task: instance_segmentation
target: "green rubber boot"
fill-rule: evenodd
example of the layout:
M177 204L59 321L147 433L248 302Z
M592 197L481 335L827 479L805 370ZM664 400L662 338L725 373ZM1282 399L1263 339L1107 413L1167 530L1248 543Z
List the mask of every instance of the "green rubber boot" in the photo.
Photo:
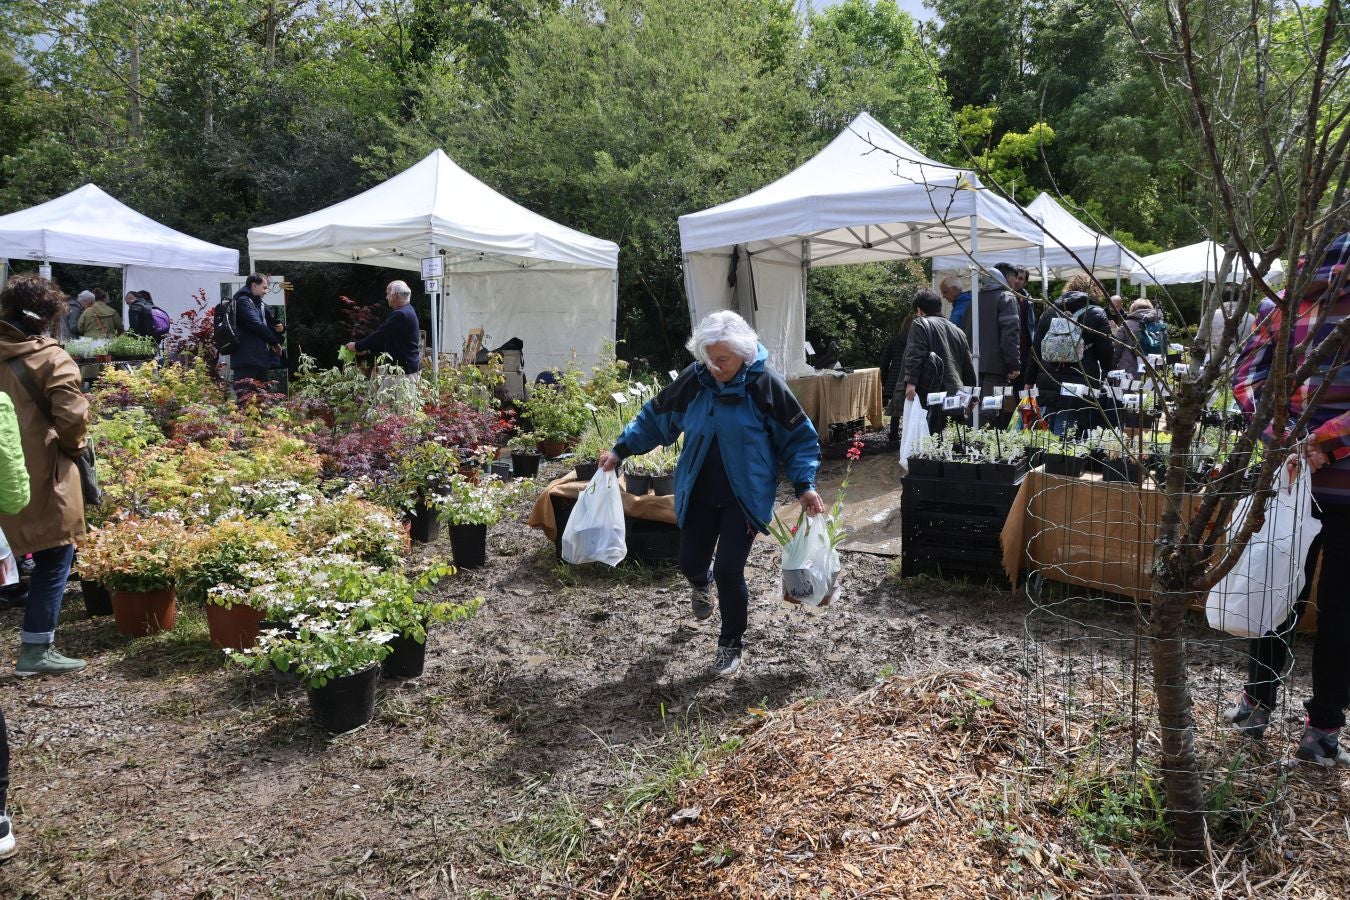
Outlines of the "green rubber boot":
M53 675L63 674L79 670L87 666L84 660L66 657L55 650L53 644L45 644L23 643L15 673L19 678L42 674Z

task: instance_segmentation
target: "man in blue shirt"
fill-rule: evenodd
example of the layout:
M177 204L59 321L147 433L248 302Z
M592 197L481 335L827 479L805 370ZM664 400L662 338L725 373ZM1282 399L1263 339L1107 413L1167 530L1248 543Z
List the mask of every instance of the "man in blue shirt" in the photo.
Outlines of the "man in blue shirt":
M376 355L387 354L411 376L420 370L420 326L416 311L410 306L411 290L405 282L396 279L387 286L386 301L392 311L375 331L358 341L347 343L346 348L354 352L370 352Z

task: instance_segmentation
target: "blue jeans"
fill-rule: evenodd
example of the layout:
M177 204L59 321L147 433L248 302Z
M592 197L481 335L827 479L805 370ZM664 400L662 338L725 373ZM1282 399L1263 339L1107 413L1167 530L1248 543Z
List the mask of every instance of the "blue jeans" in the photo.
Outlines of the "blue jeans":
M74 555L74 544L68 544L33 553L35 568L31 578L27 603L25 608L21 638L22 643L53 644L61 606Z

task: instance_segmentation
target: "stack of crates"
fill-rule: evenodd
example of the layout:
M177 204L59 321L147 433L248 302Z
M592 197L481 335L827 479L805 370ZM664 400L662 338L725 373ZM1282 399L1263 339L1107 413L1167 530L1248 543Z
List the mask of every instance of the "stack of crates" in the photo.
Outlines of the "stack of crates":
M525 400L525 387L523 369L522 351L503 351L501 355L505 381L504 385L505 399L518 402Z
M962 578L1008 584L1002 565L1003 556L1000 535L1021 483L1006 484L908 476L902 480L901 518L902 522L901 574L905 578L923 574L952 578Z

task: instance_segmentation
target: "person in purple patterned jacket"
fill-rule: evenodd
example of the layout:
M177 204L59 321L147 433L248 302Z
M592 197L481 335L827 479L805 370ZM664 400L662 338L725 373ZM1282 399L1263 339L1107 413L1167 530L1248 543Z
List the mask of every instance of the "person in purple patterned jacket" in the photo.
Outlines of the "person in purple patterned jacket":
M1328 377L1332 380L1309 418L1307 435L1298 446L1312 473L1312 489L1322 527L1306 560L1307 583L1290 616L1277 631L1251 641L1248 678L1242 695L1227 717L1240 731L1256 739L1263 738L1289 658L1288 642L1307 601L1319 558L1322 565L1318 584L1318 624L1312 659L1313 696L1304 703L1307 716L1297 758L1322 765L1350 768L1350 753L1338 743L1350 697L1350 578L1350 366L1321 365L1289 398L1290 421L1302 416L1311 397ZM1248 415L1254 411L1270 375L1276 343L1285 314L1296 315L1290 335L1292 349L1303 343L1315 329L1309 350L1315 349L1350 313L1350 289L1345 268L1350 260L1350 233L1333 240L1302 298L1286 298L1262 320L1240 353L1233 383L1235 400ZM1290 358L1290 372L1303 360Z

